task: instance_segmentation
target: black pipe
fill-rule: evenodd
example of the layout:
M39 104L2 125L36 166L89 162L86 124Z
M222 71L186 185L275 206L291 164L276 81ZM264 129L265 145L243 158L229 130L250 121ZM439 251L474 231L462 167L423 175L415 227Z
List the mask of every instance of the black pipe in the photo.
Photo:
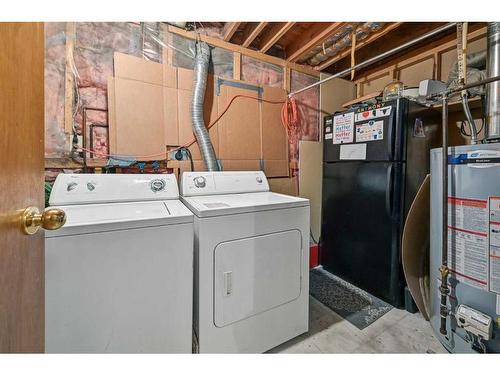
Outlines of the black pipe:
M447 318L448 314L447 301L447 297L449 293L448 282L448 275L449 271L448 266L448 97L443 95L442 102L443 107L442 110L442 263L439 270L441 274L441 286L440 291L441 295L440 308L440 332L443 336L447 334Z

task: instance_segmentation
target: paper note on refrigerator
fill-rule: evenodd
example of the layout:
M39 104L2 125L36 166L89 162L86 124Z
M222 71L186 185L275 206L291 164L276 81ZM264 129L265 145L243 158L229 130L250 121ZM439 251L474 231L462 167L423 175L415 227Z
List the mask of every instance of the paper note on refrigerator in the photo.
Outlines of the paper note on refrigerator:
M353 144L341 145L340 148L340 160L366 160L366 143L362 143L364 144Z

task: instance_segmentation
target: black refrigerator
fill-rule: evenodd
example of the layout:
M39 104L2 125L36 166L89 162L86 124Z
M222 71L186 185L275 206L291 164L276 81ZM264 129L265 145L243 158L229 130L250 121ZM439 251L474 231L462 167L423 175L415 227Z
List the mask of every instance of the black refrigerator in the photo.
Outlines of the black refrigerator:
M419 105L406 99L400 99L337 113L325 118L324 123L322 215L321 242L321 263L326 270L397 307L403 307L405 284L401 259L401 243L404 221L417 191L429 171L430 149L440 146L441 137L441 116L439 112Z

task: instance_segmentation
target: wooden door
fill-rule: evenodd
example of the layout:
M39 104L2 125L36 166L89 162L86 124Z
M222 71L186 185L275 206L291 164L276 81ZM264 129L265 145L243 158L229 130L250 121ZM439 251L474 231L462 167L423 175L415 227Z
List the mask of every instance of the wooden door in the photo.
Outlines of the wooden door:
M44 348L44 235L42 230L31 236L23 234L19 219L21 210L29 206L35 206L43 210L44 202L44 35L43 23L0 23L0 278L0 352L43 352Z

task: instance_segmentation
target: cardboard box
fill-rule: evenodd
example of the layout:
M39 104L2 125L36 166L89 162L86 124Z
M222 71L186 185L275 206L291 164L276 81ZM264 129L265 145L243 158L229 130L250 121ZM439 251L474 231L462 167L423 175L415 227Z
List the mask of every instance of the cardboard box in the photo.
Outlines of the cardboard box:
M402 261L404 273L408 287L413 298L424 319L430 320L430 291L429 280L430 238L430 175L427 175L417 193L408 213L404 227L402 242Z

